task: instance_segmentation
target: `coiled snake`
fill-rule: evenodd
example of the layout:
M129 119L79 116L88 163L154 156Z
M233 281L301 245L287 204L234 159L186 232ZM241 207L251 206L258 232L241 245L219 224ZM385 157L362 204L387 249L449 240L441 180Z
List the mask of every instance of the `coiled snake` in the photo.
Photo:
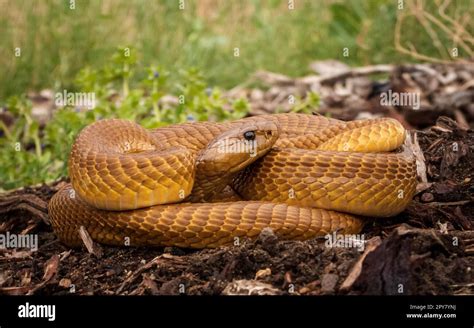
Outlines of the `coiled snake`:
M256 116L225 123L199 122L174 125L149 131L132 122L121 120L101 120L85 128L78 136L72 148L68 165L71 182L55 194L49 204L49 213L55 233L66 245L75 246L82 244L77 230L83 225L95 241L112 245L143 245L176 246L194 248L215 247L234 242L237 238L256 237L267 226L281 239L308 239L335 231L342 233L357 233L362 229L363 221L359 216L384 217L396 215L406 207L414 195L416 183L416 163L410 151L391 152L403 145L406 133L401 124L392 119L380 119L345 122L314 115L296 114L276 114Z

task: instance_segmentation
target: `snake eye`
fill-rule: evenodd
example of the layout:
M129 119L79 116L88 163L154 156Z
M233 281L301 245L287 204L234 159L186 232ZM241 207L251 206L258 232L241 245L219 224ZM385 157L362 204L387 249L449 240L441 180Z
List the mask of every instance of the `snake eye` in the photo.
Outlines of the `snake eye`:
M255 138L255 132L253 131L248 131L243 134L244 138L248 141L253 141Z

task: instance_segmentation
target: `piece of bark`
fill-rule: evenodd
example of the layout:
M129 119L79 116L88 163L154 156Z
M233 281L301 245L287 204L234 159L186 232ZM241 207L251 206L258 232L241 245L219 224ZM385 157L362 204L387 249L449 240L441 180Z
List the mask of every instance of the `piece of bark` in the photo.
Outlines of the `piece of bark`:
M362 264L367 256L369 254L373 251L382 243L381 238L377 236L367 241L364 252L355 264L351 270L349 274L341 285L340 290L343 291L349 290L355 281L359 276L361 274Z
M80 226L79 233L80 237L84 244L88 252L92 254L98 258L100 258L104 255L102 249L99 244L96 243L95 244L87 231L84 226Z

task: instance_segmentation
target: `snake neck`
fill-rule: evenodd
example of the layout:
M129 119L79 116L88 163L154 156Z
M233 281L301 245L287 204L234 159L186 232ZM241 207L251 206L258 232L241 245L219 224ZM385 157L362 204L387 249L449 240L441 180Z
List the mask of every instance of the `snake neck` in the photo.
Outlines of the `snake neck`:
M222 176L218 175L214 176L200 175L198 169L195 179L193 188L191 194L184 200L187 202L209 202L223 191L233 180L237 174L235 173L223 175Z
M236 174L235 175L229 183L229 184L234 192L240 197L242 197L242 193L244 190L247 184L250 182L253 169L261 160L256 161L258 162L252 164Z

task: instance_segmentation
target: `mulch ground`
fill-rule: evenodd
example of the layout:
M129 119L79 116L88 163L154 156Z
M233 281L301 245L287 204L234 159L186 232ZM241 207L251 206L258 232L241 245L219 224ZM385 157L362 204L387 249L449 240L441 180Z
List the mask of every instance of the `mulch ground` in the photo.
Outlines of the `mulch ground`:
M0 234L38 234L39 250L0 248L0 294L17 295L77 295L238 294L273 294L319 295L323 294L430 295L474 294L474 131L468 128L474 126L474 62L466 62L447 65L405 65L394 67L386 65L352 69L332 61L314 62L313 69L318 75L294 78L268 72L258 72L255 77L269 87L261 90L238 86L227 93L227 97L247 97L254 114L272 113L279 109L286 112L293 107L288 102L288 95L304 95L313 90L322 97L318 113L346 120L382 116L397 118L408 129L419 130L413 139L418 160L420 181L413 201L405 211L396 217L368 222L363 231L366 240L365 249L326 247L324 238L302 242L278 240L270 231L266 231L256 240L217 249L189 250L174 248L120 248L86 244L82 249L69 249L59 242L48 223L47 203L64 181L36 187L30 187L0 196ZM389 90L420 94L419 110L397 105L381 106L380 96ZM367 76L380 73L389 74L388 79L375 82Z
M256 240L233 246L198 251L175 248L121 248L102 246L98 251L88 252L86 248L71 250L60 243L48 225L47 202L64 181L33 188L26 188L0 197L0 233L33 233L39 235L39 249L35 252L23 249L0 249L0 293L12 295L36 294L43 295L64 295L73 293L80 295L236 294L290 294L309 295L332 294L426 294L430 295L449 294L474 294L474 202L474 131L458 126L456 122L442 117L436 125L416 134L423 154L427 179L418 186L419 191L408 209L394 218L369 222L363 231L367 242L364 252L354 248L326 248L324 239L304 241L279 241L270 231L266 231Z

